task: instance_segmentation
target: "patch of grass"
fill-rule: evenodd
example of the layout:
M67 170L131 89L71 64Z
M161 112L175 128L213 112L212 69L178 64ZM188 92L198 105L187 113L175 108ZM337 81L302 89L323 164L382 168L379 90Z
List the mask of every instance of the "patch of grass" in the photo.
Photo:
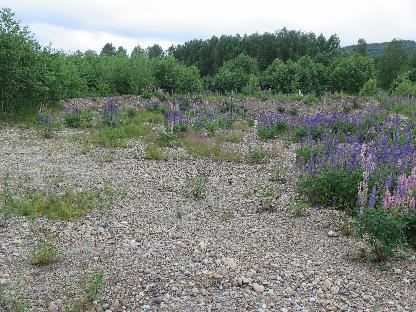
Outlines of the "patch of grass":
M263 127L259 129L258 129L257 133L260 138L264 140L273 139L277 138L280 135L288 130L288 123L284 121L277 123L272 126L268 127Z
M190 134L180 139L180 145L184 147L190 155L194 155L206 157L216 160L226 161L231 162L238 162L242 159L240 154L234 151L223 149L220 144L216 143L210 143L206 142L203 138L195 134Z
M178 206L175 210L175 215L177 219L182 219L183 215L183 209L179 207Z
M23 297L25 297L24 293L20 292L11 292L6 289L3 285L0 285L0 311L5 312L25 312L30 311L29 309L29 305L28 301Z
M242 131L246 131L252 128L254 124L254 120L247 120L245 121L236 121L233 125L232 129Z
M185 189L185 192L186 196L192 198L197 199L201 199L206 198L206 194L207 190L206 180L201 178L196 178L187 182Z
M269 178L269 181L281 183L286 183L288 174L287 172L287 168L283 166L281 166L275 165L273 168Z
M144 154L144 158L147 159L159 160L166 159L166 155L163 152L157 145L153 144L148 144L146 147Z
M72 128L82 128L91 127L92 123L92 118L91 111L85 110L87 111L84 111L79 114L69 113L65 113L63 117L63 121L65 126Z
M296 217L301 217L305 215L306 210L308 207L308 205L306 203L297 201L292 203L287 206L288 210L292 212Z
M239 143L241 142L241 138L238 134L234 133L231 133L225 136L225 141L231 143Z
M270 157L268 153L268 152L263 149L259 148L255 148L249 150L247 157L248 162L254 164L264 164L269 162L270 161Z
M177 143L178 137L176 133L168 132L164 133L162 133L157 136L156 141L157 144L162 147L173 147Z
M83 288L83 292L80 297L77 298L70 308L66 309L71 312L86 311L90 311L94 305L97 298L98 298L99 292L102 287L104 280L104 275L102 271L100 271L95 273L87 279Z
M135 118L136 122L143 123L143 122L156 123L162 124L165 122L165 118L163 114L164 113L153 111L140 111Z
M40 266L49 264L55 261L57 256L57 249L55 245L51 242L43 238L36 242L35 246L32 251L29 255L29 261L32 265L36 265Z
M255 189L254 192L257 196L259 202L259 206L257 210L259 212L275 211L274 201L278 198L279 195L277 191L272 187L264 186Z
M79 192L69 189L65 190L63 194L59 195L48 193L40 193L40 192L28 194L22 197L8 195L5 200L5 209L14 214L32 217L32 218L45 217L52 220L71 220L79 218L86 214L90 210L96 208L103 208L116 197L116 192L109 187L105 187L102 191L89 191Z

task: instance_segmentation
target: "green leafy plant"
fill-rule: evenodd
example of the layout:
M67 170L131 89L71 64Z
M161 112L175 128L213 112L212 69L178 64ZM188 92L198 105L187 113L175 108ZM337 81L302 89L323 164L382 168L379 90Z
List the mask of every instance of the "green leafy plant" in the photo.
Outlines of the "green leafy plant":
M187 197L190 197L196 199L202 199L206 197L207 193L207 187L206 180L201 178L196 178L187 182L185 189L185 193Z
M263 149L259 148L250 149L247 156L248 162L255 164L264 164L269 162L270 158L268 152Z
M32 265L36 265L40 266L49 264L55 261L57 257L57 249L54 243L50 241L45 238L42 238L36 242L35 246L32 251L29 255L29 261Z
M408 222L407 218L398 211L385 212L380 209L374 208L372 209L366 209L364 213L357 218L357 232L360 237L365 237L367 240L377 261L382 261L393 255L394 250L405 245L406 241L405 232L406 226Z
M324 168L316 174L312 175L305 175L299 179L296 190L299 194L304 196L308 203L313 206L318 206L333 207L344 210L349 213L353 213L357 203L358 190L357 192L358 184L362 178L362 172L357 170L357 171L351 173L342 169Z
M147 144L144 154L144 158L146 159L161 160L166 158L166 156L163 152L157 145L153 144L149 144L148 146Z

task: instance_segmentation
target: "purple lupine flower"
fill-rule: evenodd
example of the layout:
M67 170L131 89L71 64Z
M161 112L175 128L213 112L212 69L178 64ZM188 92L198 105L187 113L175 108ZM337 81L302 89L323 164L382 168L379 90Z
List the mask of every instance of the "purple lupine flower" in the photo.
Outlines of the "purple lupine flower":
M376 194L377 192L376 187L373 187L370 194L369 203L369 208L372 209L375 207L376 199Z

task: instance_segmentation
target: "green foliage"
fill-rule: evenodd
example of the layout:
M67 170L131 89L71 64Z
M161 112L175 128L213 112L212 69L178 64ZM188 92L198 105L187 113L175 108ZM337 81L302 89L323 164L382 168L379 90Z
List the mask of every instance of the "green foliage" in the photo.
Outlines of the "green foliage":
M325 168L314 175L306 175L300 178L297 184L297 192L301 195L303 195L309 204L313 206L322 206L345 210L349 213L353 212L357 204L358 188L358 183L361 181L362 175L361 171L357 171L350 173L344 170L337 170L330 168Z
M353 52L359 55L363 56L367 56L368 54L368 45L365 39L360 38L358 41L357 45L353 47Z
M234 151L223 149L220 144L214 143L209 143L202 139L196 136L186 136L188 137L181 138L178 144L184 147L190 155L194 155L206 157L216 160L224 161L229 162L237 162L241 161L241 155Z
M155 77L156 78L157 86L169 92L170 94L174 92L179 93L198 92L202 90L202 80L200 77L198 70L195 66L189 67L183 65L171 56L163 58L154 58L152 61L152 66Z
M256 81L256 75L258 75L259 71L256 60L244 54L240 54L235 58L225 62L223 66L219 69L218 73L214 77L215 86L218 90L227 91L241 91L247 86L251 88L258 89L258 81Z
M398 211L390 211L386 213L381 209L374 208L365 210L364 214L360 215L357 219L357 230L360 237L366 237L368 242L372 248L373 253L377 260L384 260L393 254L395 249L403 246L406 243L405 230L409 221L407 217L402 214Z
M0 307L3 309L0 311L9 312L26 312L30 311L28 302L27 301L24 297L25 297L24 293L21 292L9 291L2 285L0 285Z
M287 122L283 121L278 123L277 123L272 126L268 127L263 127L259 129L258 129L257 133L260 138L264 140L277 138L280 134L284 133L288 129L288 125Z
M36 242L35 246L32 251L29 255L29 260L32 265L36 265L40 266L49 264L55 261L57 256L57 249L53 243L44 238L43 238Z
M186 190L185 193L187 197L190 197L196 199L202 199L206 197L207 190L207 187L205 179L200 178L196 178L187 182L186 186Z
M394 39L387 46L384 51L384 52L379 61L379 75L380 85L385 89L389 88L394 79L401 73L407 69L408 55L404 48L403 41Z
M269 153L263 149L259 148L252 148L254 149L250 149L247 156L247 159L249 163L258 164L264 164L269 162L270 158Z
M90 210L95 208L104 207L114 198L115 194L108 188L107 188L100 192L99 191L79 192L68 189L62 194L60 195L49 193L41 193L39 192L30 194L20 197L9 195L5 198L5 205L4 209L8 210L12 213L33 218L44 217L54 220L71 220L79 218L86 214Z
M362 87L359 93L359 95L364 96L373 96L377 94L378 89L377 85L377 81L374 79L369 79Z
M399 77L393 81L392 86L392 92L397 95L402 97L407 96L412 96L416 97L416 82L411 81L409 75L410 77L409 73L406 73L402 75L399 75Z
M277 165L273 167L269 180L273 182L286 183L288 174L288 168L283 166L279 166Z
M343 91L352 94L358 94L363 87L365 83L371 79L374 79L376 73L374 60L370 57L358 55L352 55L348 56L341 56L334 59L329 65L328 70L330 90L339 92Z
M225 136L225 141L231 143L240 143L241 139L241 137L236 133L230 133Z
M301 217L305 215L305 212L309 205L303 202L295 201L287 206L287 209L293 213L296 217Z
M157 145L153 144L149 144L148 146L147 144L144 154L144 158L146 159L161 160L166 158L166 157L163 152Z
M317 94L321 94L325 89L324 82L325 69L323 65L315 62L309 57L306 56L299 59L297 62L289 61L285 63L279 59L274 60L272 64L265 71L262 78L262 83L263 87L274 90L274 92L286 94L296 94L300 91L306 94L314 93Z
M274 211L275 210L275 206L274 204L279 195L277 191L273 187L267 186L264 186L260 187L256 187L253 192L253 193L256 197L259 204L257 211L260 212Z
M80 297L76 298L75 303L74 301L71 307L67 307L67 311L73 312L84 311L90 311L94 305L97 298L100 290L104 281L104 275L102 271L100 271L95 273L91 276L85 281L83 287L83 291Z

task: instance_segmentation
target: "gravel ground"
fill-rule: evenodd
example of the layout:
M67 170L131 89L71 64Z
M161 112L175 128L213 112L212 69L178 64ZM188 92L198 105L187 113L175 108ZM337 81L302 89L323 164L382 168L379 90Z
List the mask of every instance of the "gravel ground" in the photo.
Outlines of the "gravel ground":
M33 311L64 311L65 306L79 296L85 279L96 271L103 271L104 282L91 310L96 311L369 311L416 311L416 259L414 251L408 253L409 259L392 261L389 268L382 270L374 263L354 260L345 256L363 245L354 238L343 236L339 231L339 222L344 216L336 211L309 208L304 217L295 217L284 205L293 200L293 186L296 176L291 168L294 162L294 147L278 140L265 144L256 140L253 132L245 132L241 143L234 145L239 149L261 145L270 150L279 151L270 164L260 165L218 162L205 159L189 159L159 161L143 159L144 143L131 141L131 147L112 151L95 148L88 154L80 154L81 144L73 139L84 131L63 129L51 139L43 139L34 130L8 126L0 126L0 175L4 178L6 172L10 173L12 187L21 190L46 190L51 183L81 189L100 187L106 183L125 194L116 200L108 209L89 212L83 219L70 222L41 220L57 238L59 260L46 266L34 266L28 263L27 256L33 246L35 236L32 223L23 217L12 217L0 231L0 284L12 291L21 291L28 300ZM260 185L269 185L279 190L280 195L274 212L257 213L258 202L255 196L246 196ZM193 199L185 196L186 183L195 176L207 178L207 197L202 199ZM288 166L289 177L285 184L269 181L271 170L275 164ZM100 157L111 152L111 161L102 161Z

